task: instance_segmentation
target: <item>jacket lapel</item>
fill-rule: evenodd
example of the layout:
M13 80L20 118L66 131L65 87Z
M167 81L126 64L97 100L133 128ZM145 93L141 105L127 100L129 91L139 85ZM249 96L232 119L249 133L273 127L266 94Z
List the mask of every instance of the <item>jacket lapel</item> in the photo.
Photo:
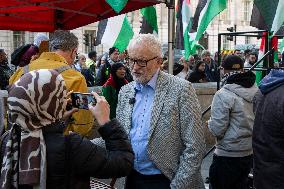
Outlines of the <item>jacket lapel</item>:
M128 90L126 94L125 92L125 97L126 101L123 103L126 103L125 108L126 106L125 110L123 110L125 113L126 118L125 121L124 119L125 123L122 123L127 127L125 128L127 133L129 134L131 128L132 122L132 114L134 106L134 103L130 103L129 101L131 101L129 100L135 98L135 92L134 85L135 87L135 82L133 82L129 84L132 85L129 88L129 92Z
M152 107L151 120L150 126L149 139L150 139L155 128L157 124L157 122L160 116L160 114L164 104L164 100L169 90L169 87L167 87L168 81L169 83L168 78L164 72L160 71L159 74L157 81L157 84L155 93L154 102Z

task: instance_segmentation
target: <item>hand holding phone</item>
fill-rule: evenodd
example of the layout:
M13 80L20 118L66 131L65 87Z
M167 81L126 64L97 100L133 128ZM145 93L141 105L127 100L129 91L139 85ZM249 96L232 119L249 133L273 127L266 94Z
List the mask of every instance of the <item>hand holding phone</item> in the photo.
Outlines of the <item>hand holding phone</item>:
M90 104L89 105L89 109L92 113L96 119L99 124L99 125L103 125L111 120L110 119L109 117L110 115L110 107L104 96L99 96L97 93L93 92L92 93L92 94L96 100L96 102L97 102L95 106Z

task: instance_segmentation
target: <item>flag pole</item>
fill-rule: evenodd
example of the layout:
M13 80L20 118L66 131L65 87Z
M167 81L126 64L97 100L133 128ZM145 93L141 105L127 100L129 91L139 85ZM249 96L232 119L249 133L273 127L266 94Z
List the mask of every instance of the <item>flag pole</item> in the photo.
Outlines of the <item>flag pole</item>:
M167 0L166 3L166 4L168 8L168 64L169 68L168 71L169 74L173 74L174 56L174 41L175 23L175 11L174 7L175 3L175 0Z

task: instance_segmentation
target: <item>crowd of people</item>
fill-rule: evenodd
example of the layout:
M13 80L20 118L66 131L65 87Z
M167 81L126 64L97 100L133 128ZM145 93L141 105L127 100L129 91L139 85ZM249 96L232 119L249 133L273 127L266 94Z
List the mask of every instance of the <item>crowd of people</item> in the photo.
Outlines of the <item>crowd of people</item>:
M174 66L174 75L167 74L168 60L164 57L159 40L153 34L140 34L131 40L126 51L121 52L115 47L110 48L108 52L98 57L94 50L86 56L78 53L78 39L72 32L59 30L51 34L50 38L41 34L36 36L34 44L24 45L13 53L12 62L16 67L14 74L9 67L7 55L1 49L0 59L1 89L8 90L8 126L5 137L1 137L1 148L0 161L1 165L0 188L8 189L13 188L44 188L90 188L90 177L105 178L113 178L126 177L125 189L203 189L204 185L201 173L201 165L205 149L204 124L202 124L200 104L191 83L200 83L221 81L223 87L214 95L211 107L211 117L205 124L209 131L216 139L216 146L209 172L209 181L211 189L248 189L247 177L253 167L255 189L284 188L282 169L284 136L283 123L283 96L284 78L282 69L273 70L263 79L258 88L255 83L255 73L243 70L253 65L258 59L256 52L235 50L233 54L223 56L219 67L217 63L218 53L213 56L206 49L200 55L193 55L188 58L182 57ZM96 104L85 104L83 108L72 107L69 97L72 92L86 93L91 86L102 86L102 94L92 93ZM97 123L101 139L91 140L91 132ZM49 52L42 52L41 43L49 42Z

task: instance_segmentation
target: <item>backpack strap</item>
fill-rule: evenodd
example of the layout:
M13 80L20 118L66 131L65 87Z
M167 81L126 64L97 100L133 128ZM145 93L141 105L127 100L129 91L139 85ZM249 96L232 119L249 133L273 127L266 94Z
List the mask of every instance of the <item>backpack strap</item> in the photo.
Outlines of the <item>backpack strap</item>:
M66 66L62 66L58 68L54 69L56 71L60 74L65 71L69 69L70 69L72 68L68 65Z
M65 71L69 69L70 69L72 68L68 65L66 66L62 66L55 69L54 70L58 72L60 74ZM29 64L23 67L23 71L24 73L22 74L25 74L29 72Z
M25 74L29 72L29 64L27 64L27 65L23 67L23 71L24 73L22 74Z

